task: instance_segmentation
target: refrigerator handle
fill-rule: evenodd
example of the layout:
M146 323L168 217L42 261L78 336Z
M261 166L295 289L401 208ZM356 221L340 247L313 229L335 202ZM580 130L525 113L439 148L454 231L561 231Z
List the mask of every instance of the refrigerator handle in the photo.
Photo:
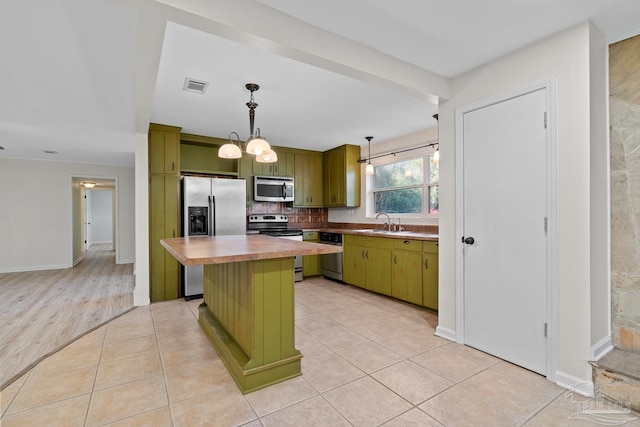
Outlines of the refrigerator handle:
M215 196L209 195L209 228L209 236L214 236L215 234Z
M282 186L282 196L284 200L286 197L286 183L283 183Z

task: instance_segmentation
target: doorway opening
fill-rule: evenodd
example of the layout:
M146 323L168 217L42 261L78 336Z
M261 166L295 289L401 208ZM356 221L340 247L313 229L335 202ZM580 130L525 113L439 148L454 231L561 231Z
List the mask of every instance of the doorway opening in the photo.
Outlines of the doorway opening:
M117 239L117 179L108 177L93 177L83 176L72 178L73 199L73 226L72 253L74 266L84 258L86 252L92 249L110 252L114 254L114 264L117 259L118 244Z

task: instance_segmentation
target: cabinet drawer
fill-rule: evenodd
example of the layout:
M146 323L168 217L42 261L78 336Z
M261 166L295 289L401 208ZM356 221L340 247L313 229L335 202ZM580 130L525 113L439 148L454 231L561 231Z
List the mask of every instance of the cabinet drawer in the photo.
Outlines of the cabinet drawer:
M318 241L319 239L318 232L316 231L304 231L303 234L303 240L306 241Z
M399 249L411 251L421 252L423 249L422 245L422 241L418 240L400 239L393 239L393 245L394 249Z
M438 253L439 242L431 241L423 241L422 244L422 251L428 253Z

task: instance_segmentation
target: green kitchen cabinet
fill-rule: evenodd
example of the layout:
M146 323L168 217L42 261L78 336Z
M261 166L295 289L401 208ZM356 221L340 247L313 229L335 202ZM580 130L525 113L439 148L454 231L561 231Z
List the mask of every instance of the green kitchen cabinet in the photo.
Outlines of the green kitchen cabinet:
M180 215L179 211L180 199L179 191L180 157L180 128L176 127L156 124L150 124L148 138L149 160L149 227L150 297L152 302L179 298L180 294L180 270L178 262L160 244L161 238L179 236Z
M294 157L295 198L294 205L298 207L323 207L323 155L319 152L315 153L309 152L295 152Z
M149 208L150 258L150 297L152 302L175 299L180 297L180 269L178 261L161 245L160 239L170 237L179 237L179 177L173 175L151 174L150 179L150 204Z
M180 127L161 125L152 123L150 124L148 140L149 150L149 174L166 174L179 176L180 170Z
M253 157L253 175L264 176L271 176L294 177L294 153L293 151L276 147L272 147L279 159L273 163L261 163L257 162L256 157Z
M321 255L309 255L307 256L303 256L303 277L317 276L322 274L322 259ZM318 231L303 231L303 241L314 242L318 242L319 240Z
M361 182L360 165L358 161L360 157L360 147L355 145L344 145L328 151L323 154L323 201L325 206L330 207L360 207L360 188Z
M218 157L218 152L220 147L230 140L220 138L190 134L181 133L180 138L180 172L183 173L217 175L223 176L238 177L239 159L230 159Z
M438 310L438 242L423 241L422 285L423 299L422 304L423 306L434 310Z
M402 239L393 239L393 262L392 291L391 295L396 298L419 305L423 304L423 274L422 269L423 257L422 252L423 246L423 242L418 240Z
M391 295L392 266L391 264L392 252L392 244L389 239L373 237L345 235L343 249L344 253L343 274L343 278L346 283L365 288L372 291L386 295Z
M365 252L367 248L353 236L345 235L344 237L343 250L343 279L346 283L363 288L366 288L366 265Z

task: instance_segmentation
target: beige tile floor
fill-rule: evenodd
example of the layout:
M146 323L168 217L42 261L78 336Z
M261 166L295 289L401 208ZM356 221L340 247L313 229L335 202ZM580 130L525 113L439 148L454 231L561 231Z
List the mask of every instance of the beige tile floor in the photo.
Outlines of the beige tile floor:
M201 300L158 303L136 309L88 334L42 362L1 392L1 426L246 426L250 427L323 426L513 426L526 424L532 426L594 426L592 420L580 419L575 401L584 399L556 386L542 377L478 351L434 336L437 317L430 312L355 288L320 279L312 279L296 284L296 319L297 347L303 352L302 376L246 395L241 394L196 322L197 308ZM640 425L637 419L624 425Z

